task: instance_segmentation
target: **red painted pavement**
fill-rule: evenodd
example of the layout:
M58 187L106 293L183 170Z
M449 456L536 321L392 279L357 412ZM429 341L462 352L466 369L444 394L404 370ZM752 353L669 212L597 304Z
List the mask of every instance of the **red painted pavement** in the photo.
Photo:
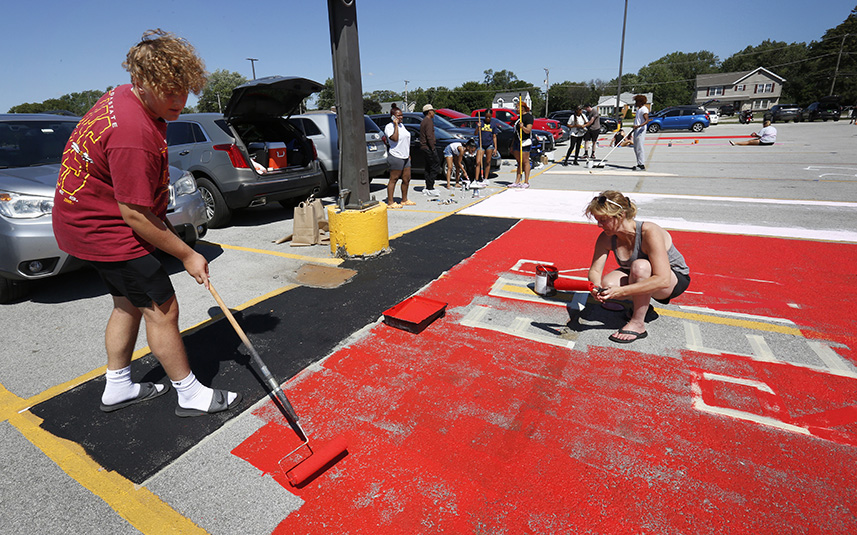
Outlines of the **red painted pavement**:
M332 355L319 371L308 372L287 384L287 391L311 436L323 442L343 433L349 441L349 454L303 488L291 490L306 502L283 520L275 533L339 534L494 533L520 534L733 533L857 533L857 380L795 366L677 349L680 359L639 353L633 347L590 347L584 352L535 342L492 331L461 326L462 310L476 299L535 318L546 305L486 297L492 284L520 259L551 260L562 269L587 268L597 230L594 225L525 221L432 284L422 295L449 303L448 312L418 336L380 324L363 340ZM809 337L828 342L841 357L855 361L855 322L850 304L855 302L857 251L856 245L681 232L671 232L692 269L691 291L673 303L790 319ZM299 442L270 403L256 413L270 422L233 451L290 489L276 462ZM694 403L768 417L807 431L803 433L694 409ZM751 386L722 378L741 378Z

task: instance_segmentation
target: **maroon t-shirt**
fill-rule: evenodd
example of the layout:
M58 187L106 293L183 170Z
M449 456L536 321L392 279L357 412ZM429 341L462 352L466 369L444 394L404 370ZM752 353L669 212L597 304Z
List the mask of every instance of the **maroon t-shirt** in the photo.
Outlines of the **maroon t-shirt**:
M137 235L124 221L120 213L118 202L149 207L156 216L164 220L169 199L169 172L166 139L166 122L151 117L128 84L118 87L104 95L81 120L73 132L64 150L52 216L54 233L60 249L78 258L95 261L124 261L141 257L154 250L153 246Z

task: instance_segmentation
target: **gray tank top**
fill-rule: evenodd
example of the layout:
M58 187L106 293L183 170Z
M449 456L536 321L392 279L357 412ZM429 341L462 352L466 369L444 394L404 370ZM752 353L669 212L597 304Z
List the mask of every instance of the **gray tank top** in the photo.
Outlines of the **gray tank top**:
M616 249L617 245L617 237L613 236L611 242L612 251L620 267L629 269L633 261L637 259L648 259L648 257L641 249L643 221L636 221L636 233L634 246L630 258L626 260L621 259L617 253ZM673 243L667 252L670 265L672 271L686 275L689 275L689 269L682 254L675 248Z

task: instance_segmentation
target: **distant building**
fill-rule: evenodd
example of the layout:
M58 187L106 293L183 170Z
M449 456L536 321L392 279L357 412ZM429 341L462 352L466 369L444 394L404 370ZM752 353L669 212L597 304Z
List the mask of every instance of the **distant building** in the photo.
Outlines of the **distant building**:
M736 110L767 110L779 103L783 83L787 80L760 66L753 70L728 73L697 75L694 103L702 104L713 99L718 99L718 105L731 104L735 106Z
M600 116L614 116L616 108L616 95L602 96L596 107ZM620 95L619 100L619 110L621 110L626 104L631 112L636 113L636 106L633 97L640 93L631 93L625 92ZM642 93L647 98L648 106L652 112L653 93Z
M495 94L492 104L492 108L503 108L512 110L516 110L518 107L518 97L520 95L524 103L532 110L532 100L529 91L524 91L522 92L504 92Z
M409 102L406 108L403 101L396 101L392 102L384 102L380 103L381 109L381 113L388 114L390 113L393 104L395 104L404 112L413 112L414 110L415 102Z

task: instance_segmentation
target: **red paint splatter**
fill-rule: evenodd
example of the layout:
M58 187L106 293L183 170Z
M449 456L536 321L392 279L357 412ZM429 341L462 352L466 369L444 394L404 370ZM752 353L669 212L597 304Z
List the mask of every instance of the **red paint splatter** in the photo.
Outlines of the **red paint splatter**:
M551 260L559 269L588 266L597 229L592 225L524 221L432 284L422 295L449 303L447 314L418 336L380 324L365 338L330 357L321 370L308 373L286 386L312 438L322 441L346 433L350 454L297 493L306 502L282 521L275 533L684 533L854 533L857 529L857 429L855 418L856 380L795 366L677 349L678 359L610 347L570 350L461 325L458 309L486 296L498 276L509 271L520 258ZM857 246L764 238L671 232L693 271L691 290L674 303L790 319L815 338L830 341L837 354L854 362L854 315L843 313L838 304L855 301ZM809 427L813 437L694 410L692 386L704 371L765 383L774 393L707 388L706 399ZM276 462L299 442L271 404L255 412L270 422L233 451L287 487ZM552 240L534 240L532 236L553 236Z

